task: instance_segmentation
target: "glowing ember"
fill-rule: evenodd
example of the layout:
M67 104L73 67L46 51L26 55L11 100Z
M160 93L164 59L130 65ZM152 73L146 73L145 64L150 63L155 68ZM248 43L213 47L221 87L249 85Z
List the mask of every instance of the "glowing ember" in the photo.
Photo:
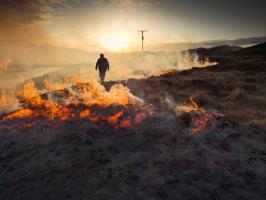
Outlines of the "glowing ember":
M131 126L131 121L128 119L124 120L121 122L121 128L127 128Z
M205 129L206 129L206 127L212 126L212 120L214 120L214 118L213 113L209 112L205 113L196 119L194 123L195 128L192 129L192 131L196 133L201 132Z
M141 114L137 114L135 117L135 123L136 125L140 123L146 116L146 114L144 113L139 113Z
M117 124L119 120L122 116L123 115L123 111L121 111L112 116L107 117L106 121L109 123L113 124Z
M83 118L87 118L91 115L91 111L87 109L80 112L80 117Z

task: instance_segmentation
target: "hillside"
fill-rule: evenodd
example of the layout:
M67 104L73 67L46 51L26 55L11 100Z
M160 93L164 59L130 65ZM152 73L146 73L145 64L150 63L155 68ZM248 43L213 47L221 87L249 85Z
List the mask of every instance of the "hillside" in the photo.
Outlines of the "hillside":
M265 57L266 53L266 42L259 44L254 46L248 47L244 49L238 51L237 54L248 55L264 55Z
M223 63L213 66L182 71L172 71L145 79L134 79L106 82L103 86L93 81L79 82L60 89L50 90L40 93L33 82L28 82L18 92L19 107L11 112L2 114L0 120L0 189L0 199L89 199L93 200L108 199L159 199L251 199L264 200L266 193L266 172L265 122L266 72L265 65L260 62L249 63L239 55L235 62ZM260 57L257 55L252 55L252 60ZM8 98L4 103L9 104Z

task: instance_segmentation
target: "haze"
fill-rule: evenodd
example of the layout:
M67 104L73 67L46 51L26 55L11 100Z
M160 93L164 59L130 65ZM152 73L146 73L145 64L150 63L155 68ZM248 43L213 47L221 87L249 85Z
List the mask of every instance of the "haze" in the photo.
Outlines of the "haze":
M224 38L230 41L239 38L244 38L236 45L246 45L258 43L256 39L266 35L266 28L265 24L266 17L264 9L266 3L259 0L250 1L246 0L221 0L217 1L211 0L198 1L186 0L89 0L0 0L0 71L1 85L9 86L8 81L13 80L26 79L61 68L63 66L84 63L91 63L91 65L83 64L84 68L89 66L93 68L94 63L100 52L106 53L110 58L112 65L119 70L121 66L129 71L137 70L142 67L147 58L138 63L130 61L135 57L129 54L123 57L124 63L120 58L110 52L121 53L141 51L141 36L138 30L146 29L144 44L144 51L175 51L202 46L206 40L216 41L211 45L224 44ZM155 55L148 58L151 67L167 64L164 68L171 66L170 60L177 64L176 58L180 59L178 52L177 55L170 54L162 58ZM158 64L158 60L167 60ZM253 40L245 39L253 36ZM116 61L121 63L115 67ZM151 58L155 62L150 62Z
M182 0L93 0L89 1L79 0L24 0L20 1L16 0L1 0L1 17L0 22L1 26L0 39L3 41L29 43L61 46L93 51L99 51L105 48L110 51L125 50L139 50L139 42L140 36L137 32L138 29L150 29L145 39L146 45L163 42L198 42L203 40L218 39L232 39L244 37L264 36L266 31L265 22L266 18L264 10L266 2L256 0L251 2L247 0L221 0L217 1L209 0L200 1Z

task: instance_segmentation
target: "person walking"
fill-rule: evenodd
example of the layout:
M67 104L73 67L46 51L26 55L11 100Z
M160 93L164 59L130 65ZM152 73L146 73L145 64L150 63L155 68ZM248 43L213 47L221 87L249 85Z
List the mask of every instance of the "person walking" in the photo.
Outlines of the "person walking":
M104 83L105 75L105 74L108 69L109 72L109 63L107 59L107 58L104 57L104 54L100 54L100 58L98 59L95 67L96 72L98 68L99 71L99 75L101 83L102 84Z

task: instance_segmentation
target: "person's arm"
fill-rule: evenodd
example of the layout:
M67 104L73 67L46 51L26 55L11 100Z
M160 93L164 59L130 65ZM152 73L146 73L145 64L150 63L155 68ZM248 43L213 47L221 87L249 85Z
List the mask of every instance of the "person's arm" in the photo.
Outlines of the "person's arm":
M107 69L109 72L109 63L107 59L106 58L107 65Z
M99 58L96 63L95 69L97 72L97 70L99 63Z

